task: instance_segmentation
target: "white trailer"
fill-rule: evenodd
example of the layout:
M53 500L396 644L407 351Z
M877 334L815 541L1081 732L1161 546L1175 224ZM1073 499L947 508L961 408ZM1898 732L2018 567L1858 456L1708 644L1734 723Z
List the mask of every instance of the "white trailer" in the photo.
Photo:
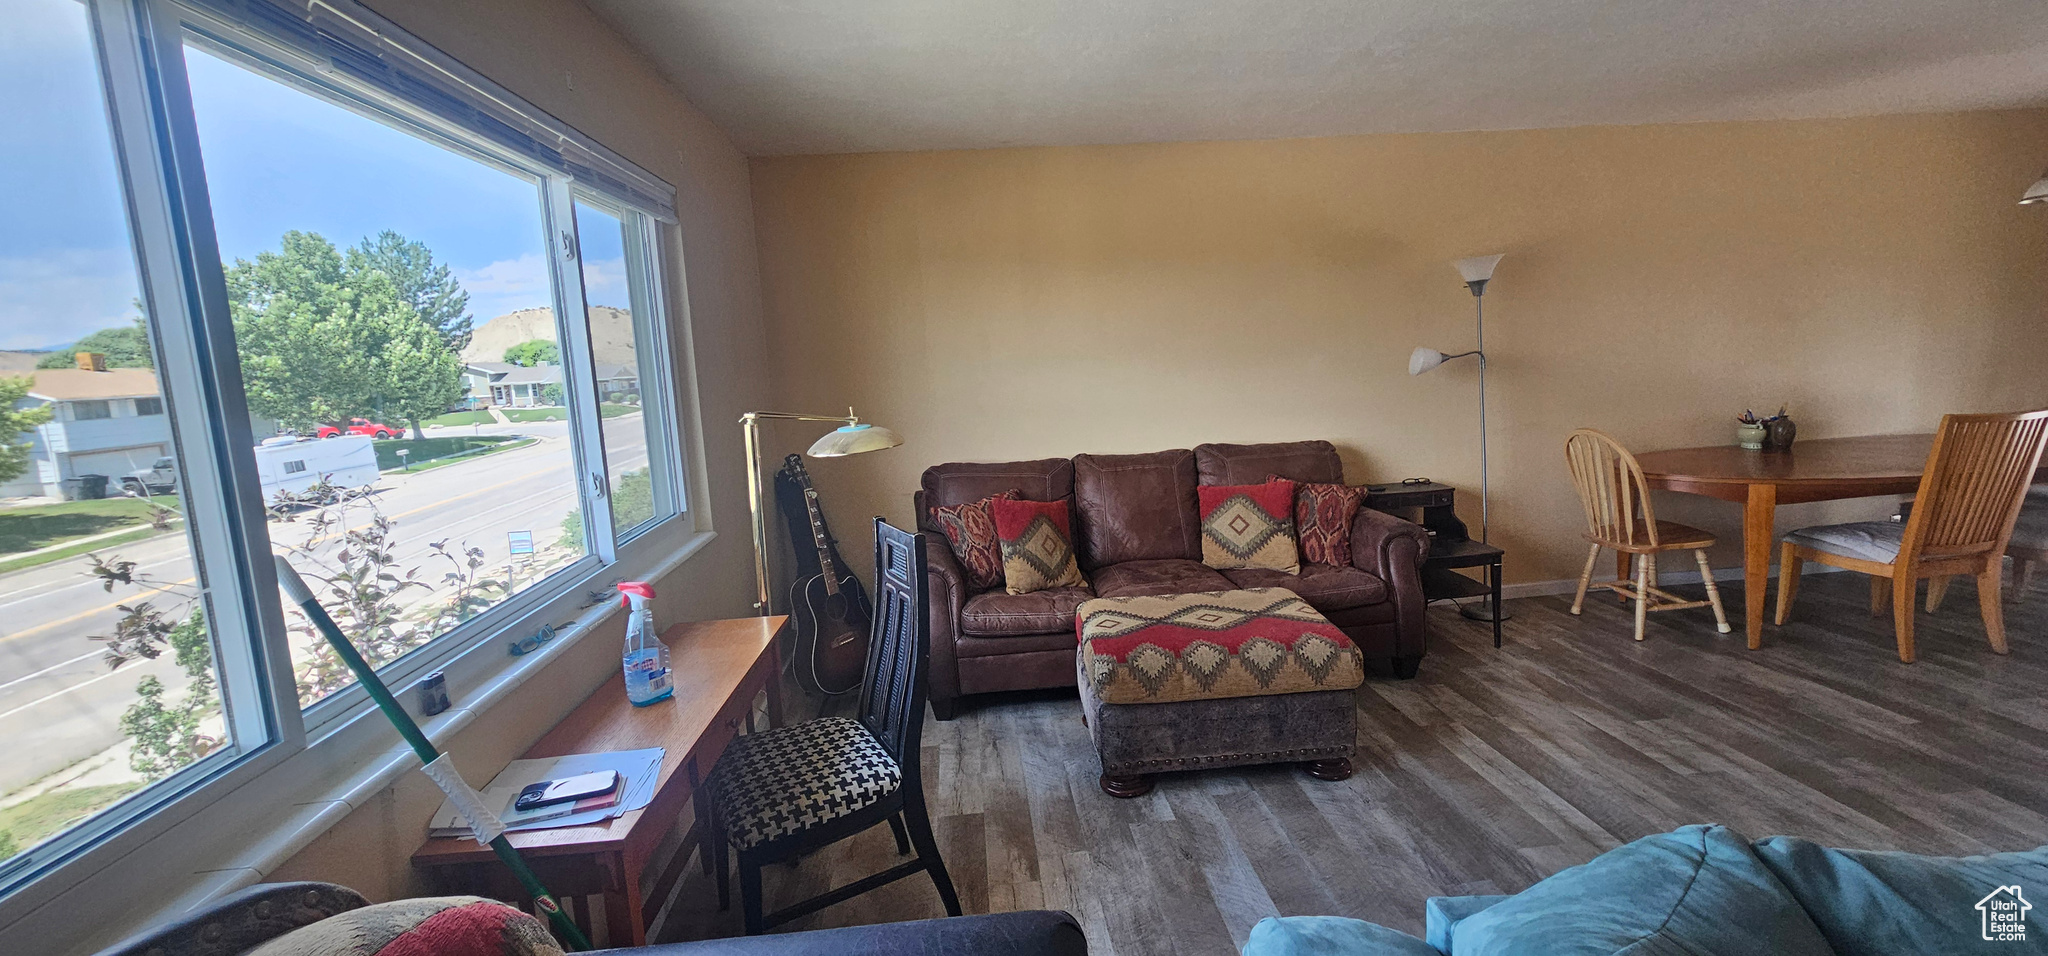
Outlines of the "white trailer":
M374 485L380 474L371 436L348 435L323 440L282 436L266 440L254 450L264 501L273 502L280 493L300 494L324 482L341 491L360 491Z

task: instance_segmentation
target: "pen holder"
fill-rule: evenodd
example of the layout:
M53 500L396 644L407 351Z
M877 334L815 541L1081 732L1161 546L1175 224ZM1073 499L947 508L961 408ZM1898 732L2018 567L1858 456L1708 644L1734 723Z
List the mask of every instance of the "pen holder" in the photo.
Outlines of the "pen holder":
M1736 438L1739 446L1746 449L1763 449L1768 431L1762 424L1739 424L1736 430Z

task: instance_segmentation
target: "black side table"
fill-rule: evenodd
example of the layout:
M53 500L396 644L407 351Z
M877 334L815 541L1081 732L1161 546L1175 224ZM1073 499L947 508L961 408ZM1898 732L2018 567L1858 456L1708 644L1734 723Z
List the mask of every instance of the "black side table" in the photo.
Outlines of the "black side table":
M1419 571L1425 595L1429 601L1487 596L1495 648L1501 647L1501 579L1504 550L1471 539L1464 523L1455 515L1455 487L1438 483L1369 485L1366 507L1412 521L1419 510L1422 526L1431 533L1430 552ZM1456 572L1455 568L1485 568L1485 578L1479 581Z

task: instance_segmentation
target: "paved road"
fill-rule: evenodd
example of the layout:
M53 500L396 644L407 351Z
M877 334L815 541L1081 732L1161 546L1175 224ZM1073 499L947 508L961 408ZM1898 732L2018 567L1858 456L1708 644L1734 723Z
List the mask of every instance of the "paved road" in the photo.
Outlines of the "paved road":
M114 605L148 599L160 606L184 606L189 602L193 572L186 536L177 533L109 550L138 563L137 573L170 589L152 598L127 587L108 593L85 573L85 558L69 559L0 577L0 740L8 741L6 761L0 761L0 795L119 742L118 716L133 701L136 680L154 673L181 698L184 676L168 658L133 663L109 672L91 635L110 633L121 614ZM528 530L543 547L559 538L562 520L576 504L566 422L479 426L441 430L439 434L524 434L540 439L532 446L411 474L387 473L378 483L376 507L395 522L393 534L401 568L421 567L423 580L439 581L442 569L426 543L446 539L484 549L488 568L508 561L507 531ZM645 441L638 415L606 420L613 473L646 466ZM311 529L303 521L268 525L275 546L304 543ZM415 590L413 600L433 600L433 594Z

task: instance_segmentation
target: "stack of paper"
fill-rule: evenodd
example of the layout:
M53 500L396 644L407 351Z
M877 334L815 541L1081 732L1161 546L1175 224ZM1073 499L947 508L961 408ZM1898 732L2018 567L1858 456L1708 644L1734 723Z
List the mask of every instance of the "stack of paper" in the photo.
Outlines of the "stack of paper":
M652 800L665 752L663 748L515 760L480 791L485 805L495 810L508 823L507 832L597 824L645 806ZM610 805L586 809L579 806L576 812L514 824L512 804L520 791L530 784L604 770L617 770L622 780L618 801ZM452 803L445 801L430 823L429 837L467 837L471 831Z

